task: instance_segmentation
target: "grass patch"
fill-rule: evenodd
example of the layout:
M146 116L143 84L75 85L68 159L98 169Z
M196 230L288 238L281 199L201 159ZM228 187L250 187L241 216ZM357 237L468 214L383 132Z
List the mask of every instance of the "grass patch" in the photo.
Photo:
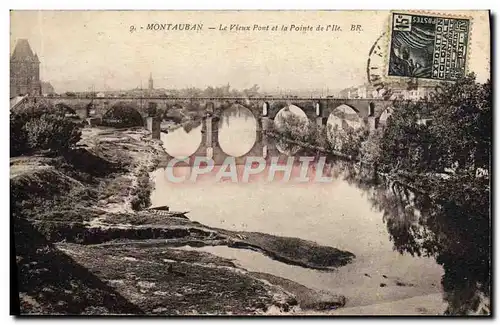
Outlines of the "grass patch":
M65 245L62 249L95 274L99 274L99 278L112 286L124 297L148 314L180 315L193 314L236 314L241 315L261 313L272 305L282 306L295 300L289 296L276 287L270 286L254 277L242 272L235 272L230 261L212 256L208 253L179 251L162 247L149 247L130 245L117 248L98 246ZM276 297L283 296L283 302Z
M239 232L236 234L241 234L243 239L230 244L231 247L240 248L247 248L259 251L276 260L286 263L310 268L327 270L345 265L351 262L355 255L349 252L340 250L332 247L323 246L311 241L290 237L282 237L256 232Z

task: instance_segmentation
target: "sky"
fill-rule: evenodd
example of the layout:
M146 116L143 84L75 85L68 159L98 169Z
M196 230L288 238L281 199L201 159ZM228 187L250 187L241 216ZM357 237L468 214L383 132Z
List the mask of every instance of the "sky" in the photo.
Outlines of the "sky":
M12 53L17 38L26 38L41 60L41 80L51 82L58 92L70 91L105 90L129 89L141 86L145 88L151 72L156 88L173 88L218 86L229 83L232 88L242 89L257 84L265 91L272 91L321 89L331 91L362 84L367 82L366 70L369 51L377 38L389 28L390 11L11 11L10 49ZM486 11L470 12L452 12L453 15L464 14L473 19L469 55L469 70L476 73L480 82L489 79L490 53L489 19ZM159 30L147 30L147 24L203 24L202 31ZM219 30L221 25L229 28L231 24L249 25L252 30L255 24L264 27L268 25L270 30L232 31ZM311 26L313 31L281 31L281 25ZM318 25L324 27L335 24L341 27L341 31L316 31ZM361 30L350 31L352 25L361 25ZM278 31L271 31L272 26L278 26ZM137 30L130 33L131 25Z

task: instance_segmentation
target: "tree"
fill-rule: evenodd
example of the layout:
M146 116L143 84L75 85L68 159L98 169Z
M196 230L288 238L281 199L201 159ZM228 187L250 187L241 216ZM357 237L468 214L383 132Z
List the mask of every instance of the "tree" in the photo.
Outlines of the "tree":
M436 139L440 139L435 149L436 153L441 156L441 165L447 167L455 164L459 170L468 170L475 171L479 168L488 169L490 164L492 119L491 108L492 104L491 81L481 84L475 82L475 75L472 74L452 84L446 84L432 96L430 101L431 105L433 122L429 131Z
M387 184L370 186L365 191L374 208L382 212L384 221L395 250L403 254L407 253L413 256L423 256L434 257L437 263L443 266L444 274L441 280L444 291L444 299L449 304L444 314L457 315L463 315L471 313L489 313L489 301L491 286L490 239L488 218L478 213L485 206L484 202L489 200L471 188L460 193L455 192L449 197L449 191L437 190L435 194L448 202L444 204L434 204L428 196L412 192L402 184L394 183L389 186ZM457 196L468 197L466 203ZM446 182L446 187L457 187L452 184ZM457 183L461 184L464 180L456 179Z
M425 103L421 102L400 102L394 105L398 107L389 119L386 127L380 140L380 146L379 165L385 172L400 171L402 170L407 171L422 172L422 169L428 168L430 161L425 159L431 155L424 156L432 146L432 140L427 126L419 122L425 107Z
M443 265L445 272L442 282L449 305L447 310L448 314L464 314L479 309L482 296L490 298L491 243L490 178L489 174L491 151L491 81L479 85L472 74L456 82L441 85L428 100L414 103L401 103L394 107L399 107L389 119L380 141L380 151L377 159L380 167L386 172L403 177L427 194L411 204L404 204L405 212L412 205L420 212L407 226L396 220L403 214L395 210L392 219L387 217L388 230L398 250L417 254L434 255L438 263ZM379 197L376 201L387 203L383 210L389 211L394 204ZM424 119L431 120L430 124L422 123Z
M254 84L251 88L245 89L243 91L244 95L247 97L257 96L259 93L259 86L256 84Z
M26 153L29 149L27 141L27 135L26 131L24 127L27 121L31 118L29 113L25 112L16 113L12 112L10 115L10 155L15 156L20 155Z
M387 171L400 170L422 173L427 172L434 173L461 172L466 173L489 169L491 150L491 81L484 84L476 83L475 76L472 74L454 83L444 84L425 101L399 103L395 105L397 109L389 119L380 144L381 150L380 163ZM423 123L424 120L429 120L430 124Z
M39 119L30 119L24 126L27 136L27 142L30 148L37 150L48 150L56 152L64 152L73 147L81 139L81 128L79 124L73 122L69 119L59 115L51 114L43 114Z

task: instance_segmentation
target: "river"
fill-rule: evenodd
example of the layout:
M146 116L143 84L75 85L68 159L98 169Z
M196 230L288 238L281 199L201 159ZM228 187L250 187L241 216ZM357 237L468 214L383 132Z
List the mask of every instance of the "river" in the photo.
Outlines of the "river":
M340 175L327 184L309 183L305 184L259 181L244 183L216 182L209 178L204 178L195 183L173 184L167 180L164 169L159 169L153 173L156 188L152 194L152 205L169 205L171 209L189 211L190 219L210 226L241 231L256 231L277 235L301 238L354 253L356 257L353 262L332 272L318 271L281 263L256 252L224 247L205 247L200 249L217 255L234 259L237 263L248 270L268 273L290 279L313 289L323 290L348 297L345 310L353 313L372 314L441 314L450 307L445 298L448 293L443 286L442 278L446 278L443 263L438 264L436 254L425 254L426 236L416 236L426 231L420 219L420 213L410 198L400 199L394 190L383 186L373 187L359 186L356 182ZM243 107L235 106L223 113L219 127L219 142L226 153L236 156L246 154L255 140L255 120L251 112ZM161 135L165 150L171 155L180 158L188 155L195 151L201 140L201 125L187 132L182 128ZM178 173L187 173L188 167L176 167Z

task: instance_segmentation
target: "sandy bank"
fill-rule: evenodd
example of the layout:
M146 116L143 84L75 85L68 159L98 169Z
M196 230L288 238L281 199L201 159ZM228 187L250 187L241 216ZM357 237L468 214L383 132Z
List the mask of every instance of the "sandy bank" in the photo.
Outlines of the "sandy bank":
M147 175L156 165L163 152L159 143L150 139L144 130L87 129L78 149L66 156L48 159L41 168L28 157L15 162L16 168L11 179L21 313L100 314L104 313L121 314L260 314L276 309L286 313L300 306L322 309L313 292L285 279L279 280L273 276L248 272L229 261L204 252L183 252L172 248L185 245L221 245L256 250L281 262L319 269L333 269L349 262L354 257L351 253L299 239L275 236L261 233L244 233L212 228L181 218L164 218L147 211L138 212L134 211L148 206L151 187ZM329 297L328 304L339 306L346 300L342 297Z

